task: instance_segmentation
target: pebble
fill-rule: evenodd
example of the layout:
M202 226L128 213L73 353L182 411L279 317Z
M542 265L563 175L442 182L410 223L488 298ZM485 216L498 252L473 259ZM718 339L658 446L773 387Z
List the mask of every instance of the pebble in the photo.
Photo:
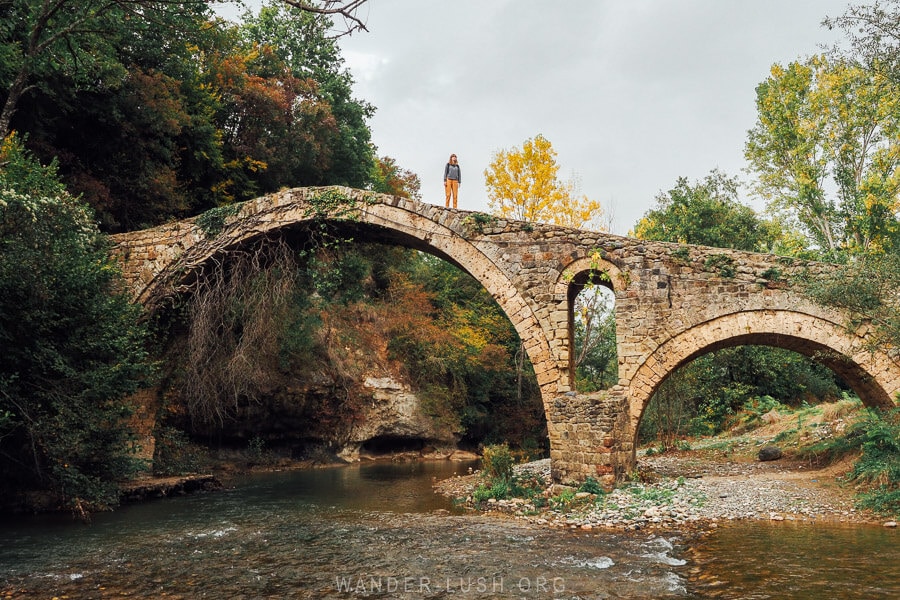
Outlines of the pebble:
M852 508L852 498L834 494L813 485L802 485L796 480L780 478L765 478L764 472L784 472L786 468L768 463L763 467L758 463L721 463L665 455L641 460L662 477L655 483L624 483L608 494L597 496L579 492L571 505L564 509L545 509L535 516L533 506L519 499L507 502L490 502L491 508L520 513L515 517L540 525L590 531L598 527L637 530L647 527L673 528L700 525L715 527L718 522L754 519L766 519L772 521L871 521L865 514ZM550 485L550 461L546 459L515 467L520 474L527 473L541 478ZM896 520L884 523L884 527L897 527ZM701 472L698 477L689 477L692 470Z

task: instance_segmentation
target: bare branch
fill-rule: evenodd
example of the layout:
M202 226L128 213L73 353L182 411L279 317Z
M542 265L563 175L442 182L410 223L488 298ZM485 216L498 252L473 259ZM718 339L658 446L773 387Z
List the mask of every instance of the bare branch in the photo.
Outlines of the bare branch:
M338 37L351 34L357 31L368 31L365 20L358 13L360 8L366 4L367 0L323 0L317 3L308 2L303 0L281 0L283 3L303 11L326 16L339 16L343 18L345 25L345 29L339 33Z

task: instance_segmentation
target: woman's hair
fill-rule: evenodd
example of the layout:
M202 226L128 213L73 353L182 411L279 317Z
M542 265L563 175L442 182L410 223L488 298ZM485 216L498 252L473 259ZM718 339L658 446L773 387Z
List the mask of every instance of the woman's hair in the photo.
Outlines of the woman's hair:
M448 161L454 159L452 158L456 158L456 155L455 154L451 154L448 160Z

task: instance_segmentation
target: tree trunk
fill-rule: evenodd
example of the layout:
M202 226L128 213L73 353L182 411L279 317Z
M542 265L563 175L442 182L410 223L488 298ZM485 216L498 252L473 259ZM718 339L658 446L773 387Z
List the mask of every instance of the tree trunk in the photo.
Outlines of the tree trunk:
M13 83L9 89L9 93L0 115L0 139L5 139L10 132L11 121L19 101L26 89L26 82L28 74L26 70L22 69L17 75Z

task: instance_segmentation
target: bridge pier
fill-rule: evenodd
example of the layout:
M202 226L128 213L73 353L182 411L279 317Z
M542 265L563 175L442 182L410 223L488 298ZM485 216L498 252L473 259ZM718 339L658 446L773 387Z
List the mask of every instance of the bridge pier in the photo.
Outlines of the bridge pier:
M618 386L610 390L587 394L568 392L552 399L549 404L548 417L548 429L551 451L551 473L554 481L562 483L581 483L588 477L595 478L606 490L612 490L617 479L634 468L633 434L630 430L629 403L624 389Z

